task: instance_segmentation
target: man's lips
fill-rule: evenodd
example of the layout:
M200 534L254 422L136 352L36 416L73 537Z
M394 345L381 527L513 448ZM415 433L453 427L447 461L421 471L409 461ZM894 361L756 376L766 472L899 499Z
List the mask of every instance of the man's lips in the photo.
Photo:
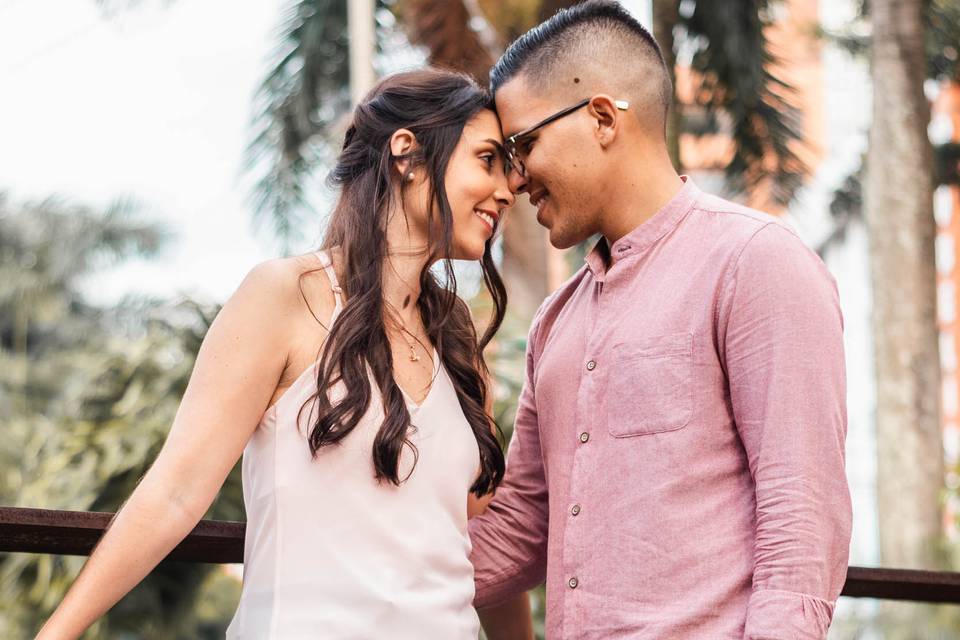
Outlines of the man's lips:
M548 226L543 217L544 209L549 201L550 195L546 189L541 189L531 194L530 201L537 211L537 222L544 226Z
M549 194L546 189L541 189L536 192L531 194L530 201L532 205L539 208L540 201Z

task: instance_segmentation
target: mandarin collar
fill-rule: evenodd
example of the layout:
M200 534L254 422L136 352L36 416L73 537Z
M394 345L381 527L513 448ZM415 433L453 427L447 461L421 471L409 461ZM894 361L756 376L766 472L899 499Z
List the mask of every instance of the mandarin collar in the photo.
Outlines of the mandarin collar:
M602 236L585 258L586 264L596 280L603 281L606 271L620 260L646 250L678 224L695 203L701 192L688 175L679 176L684 184L670 200L647 220L609 246Z

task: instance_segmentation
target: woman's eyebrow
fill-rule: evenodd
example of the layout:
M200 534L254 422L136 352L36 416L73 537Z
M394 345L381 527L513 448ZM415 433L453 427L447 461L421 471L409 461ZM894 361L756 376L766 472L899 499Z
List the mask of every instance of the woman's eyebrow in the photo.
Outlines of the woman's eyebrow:
M487 139L483 141L494 146L500 154L505 154L505 149L503 144L493 139Z

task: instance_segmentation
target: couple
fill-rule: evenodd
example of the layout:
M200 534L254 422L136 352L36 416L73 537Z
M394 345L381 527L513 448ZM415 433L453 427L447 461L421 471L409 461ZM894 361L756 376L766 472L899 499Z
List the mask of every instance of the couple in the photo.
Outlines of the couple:
M703 193L670 165L663 133L672 88L658 48L648 33L614 2L590 1L560 13L517 40L493 68L492 96L464 76L430 69L385 78L357 107L332 178L342 190L321 251L257 265L226 304L207 335L166 444L39 637L75 638L145 576L199 521L241 453L247 522L243 594L227 636L246 639L360 638L475 639L481 622L491 640L532 637L526 591L546 579L548 639L824 639L845 576L851 517L844 471L845 399L842 323L834 282L820 261L777 219ZM506 465L491 416L492 390L482 351L503 318L505 294L491 256L491 241L519 192L528 192L553 245L565 249L600 234L582 269L543 303L529 332L524 385ZM439 262L450 277L450 259L479 260L494 303L494 321L478 339L467 306L433 275Z

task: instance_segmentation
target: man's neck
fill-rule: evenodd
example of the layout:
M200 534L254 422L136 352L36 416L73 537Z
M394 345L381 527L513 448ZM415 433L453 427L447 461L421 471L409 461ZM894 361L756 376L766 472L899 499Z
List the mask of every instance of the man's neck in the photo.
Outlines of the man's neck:
M637 162L625 163L617 184L613 185L610 191L610 198L604 209L600 231L610 245L640 226L652 217L678 193L684 184L668 160L651 163Z

